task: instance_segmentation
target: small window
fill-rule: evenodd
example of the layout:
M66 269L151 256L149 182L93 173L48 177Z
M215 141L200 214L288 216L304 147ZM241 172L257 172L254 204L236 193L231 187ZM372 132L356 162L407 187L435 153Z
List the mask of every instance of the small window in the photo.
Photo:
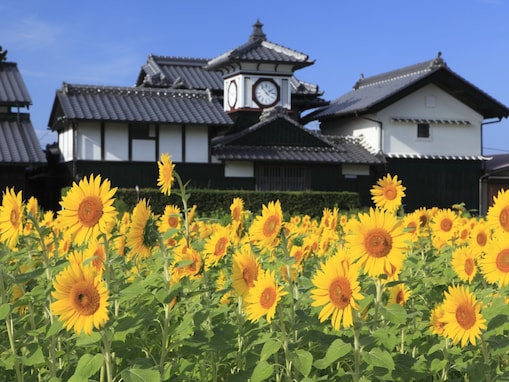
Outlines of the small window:
M430 136L430 128L429 124L425 123L422 123L417 125L417 137L420 138L429 138Z

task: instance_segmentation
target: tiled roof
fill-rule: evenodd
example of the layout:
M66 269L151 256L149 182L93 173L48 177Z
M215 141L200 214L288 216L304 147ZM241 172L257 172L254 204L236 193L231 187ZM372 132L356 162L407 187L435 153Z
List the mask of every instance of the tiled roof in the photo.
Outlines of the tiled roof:
M63 113L63 117L72 120L94 120L133 122L171 123L183 123L213 125L231 125L233 122L223 110L222 106L210 91L198 90L166 89L151 88L72 85L64 83L63 88L57 91L56 97ZM50 119L50 125L55 129L56 119L61 115L56 115L57 111L55 104Z
M485 118L500 118L509 116L509 108L487 94L449 69L439 53L438 57L432 60L374 76L365 78L363 77L354 85L353 90L331 102L329 106L324 107L310 114L306 120L321 120L339 116L344 116L376 112L425 85L431 83L435 84L481 114Z
M416 154L391 153L384 155L388 158L403 159L421 159L444 160L478 160L485 161L491 158L486 156L480 155L476 156L466 155L438 155Z
M167 88L211 90L216 94L222 96L223 90L223 78L220 70L205 70L208 59L192 58L188 58L154 55L150 54L148 58L147 63L143 65L135 86ZM295 76L292 76L290 82L293 96L310 96L317 97L323 94L317 85L298 80ZM318 99L318 103L323 107L324 101Z
M20 106L25 107L31 105L32 101L16 63L0 61L0 105Z
M298 162L329 163L339 164L344 163L369 164L377 164L384 163L383 159L371 153L362 143L360 138L346 137L329 137L303 127L287 115L281 107L272 109L268 109L262 117L260 122L237 133L216 137L212 141L212 155L221 160L237 160ZM266 143L253 145L243 143L246 136L252 135L264 128L274 134L272 141L276 140L288 142L287 144L270 144ZM273 130L283 126L277 120L283 120L288 122L287 126L292 126L296 133L302 132L306 134L290 134L290 138L297 139L297 144L293 144L286 138L281 139L280 133ZM307 136L307 145L301 142L302 136ZM288 134L288 128L282 134Z
M217 71L207 71L203 69L207 63L207 59L185 58L150 55L146 63L143 67L137 82L137 86L158 87L168 87L186 89L210 89L214 91L223 92L223 79L221 73Z
M18 164L41 163L46 163L46 158L42 150L34 129L30 121L28 114L12 114L0 114L0 163Z
M213 59L208 62L207 69L211 70L215 70L234 63L244 62L289 63L296 69L311 65L315 62L308 59L308 55L271 42L267 40L265 35L262 30L263 25L258 20L253 26L253 31L248 41L244 44L221 55Z

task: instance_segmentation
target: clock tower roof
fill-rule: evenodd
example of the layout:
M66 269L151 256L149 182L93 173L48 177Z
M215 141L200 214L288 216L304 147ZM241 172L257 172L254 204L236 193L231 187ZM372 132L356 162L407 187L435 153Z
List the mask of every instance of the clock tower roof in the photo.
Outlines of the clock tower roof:
M248 41L240 46L225 53L213 59L209 60L205 68L208 70L224 70L228 71L230 67L243 62L266 63L272 63L276 64L281 63L293 65L293 70L298 69L312 65L314 61L309 59L309 56L298 51L268 41L265 34L262 29L263 25L258 19L253 26L253 30Z

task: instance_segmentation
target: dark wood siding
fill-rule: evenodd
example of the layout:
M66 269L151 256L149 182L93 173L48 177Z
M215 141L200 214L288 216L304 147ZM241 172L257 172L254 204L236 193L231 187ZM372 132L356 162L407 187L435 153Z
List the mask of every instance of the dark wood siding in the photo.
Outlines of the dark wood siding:
M467 209L478 209L479 197L479 180L482 173L482 161L470 160L438 160L410 159L388 159L387 172L398 177L406 188L406 196L403 200L406 212L410 212L417 208L424 207L432 207L447 208L457 203L464 203Z

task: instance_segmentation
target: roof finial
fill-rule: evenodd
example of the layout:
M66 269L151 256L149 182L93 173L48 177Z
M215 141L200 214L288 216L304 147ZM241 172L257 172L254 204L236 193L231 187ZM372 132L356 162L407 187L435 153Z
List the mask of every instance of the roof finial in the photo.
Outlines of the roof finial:
M264 34L262 29L263 25L259 20L258 18L256 22L253 26L253 31L249 39L251 41L265 41L266 39L266 35Z
M1 46L0 47L0 62L3 61L7 60L6 59L7 54L7 50L3 50Z
M432 61L431 66L432 67L445 67L446 65L442 57L442 53L443 52L439 51L436 58Z

